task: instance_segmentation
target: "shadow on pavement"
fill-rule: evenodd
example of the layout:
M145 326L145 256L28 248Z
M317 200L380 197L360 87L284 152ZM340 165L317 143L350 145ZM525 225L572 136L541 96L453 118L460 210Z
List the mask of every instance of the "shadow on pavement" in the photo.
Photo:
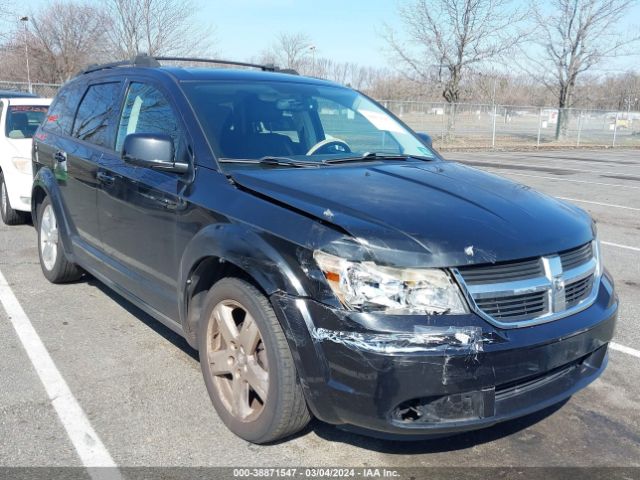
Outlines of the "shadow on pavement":
M356 447L388 454L396 454L400 455L434 453L461 450L494 441L521 431L550 416L563 407L569 399L560 403L524 417L501 423L491 427L446 437L403 441L393 440L384 440L346 431L314 419L307 427L297 434L274 444L285 443L293 439L301 437L313 432L323 439L331 442L348 444ZM85 281L90 285L95 287L109 297L159 335L187 354L196 361L199 361L198 352L189 345L184 338L164 325L98 280L89 275L85 275L79 282Z

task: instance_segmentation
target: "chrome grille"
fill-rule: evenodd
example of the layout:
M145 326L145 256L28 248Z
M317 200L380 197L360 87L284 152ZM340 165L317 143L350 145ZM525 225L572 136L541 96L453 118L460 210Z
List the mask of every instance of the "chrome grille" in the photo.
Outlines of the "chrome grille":
M539 258L515 262L510 262L498 263L488 266L470 267L460 268L459 270L463 275L466 283L470 285L476 284L499 283L514 280L519 280L538 277L544 274L542 264Z
M576 305L590 294L593 284L593 275L579 280L565 286L565 296L567 309Z
M593 256L593 251L591 242L580 247L563 252L559 254L562 264L563 270L569 270L585 263L589 261Z
M510 327L526 326L553 320L573 313L593 303L597 291L595 278L599 252L595 242L590 242L576 248L543 257L498 263L489 265L467 266L456 269L454 273L465 290L470 301L477 312L499 326Z
M533 317L544 312L547 305L547 296L545 292L536 292L527 294L516 295L509 297L493 297L480 299L476 301L477 306L487 314L494 318L503 319L508 319L511 321L524 319Z

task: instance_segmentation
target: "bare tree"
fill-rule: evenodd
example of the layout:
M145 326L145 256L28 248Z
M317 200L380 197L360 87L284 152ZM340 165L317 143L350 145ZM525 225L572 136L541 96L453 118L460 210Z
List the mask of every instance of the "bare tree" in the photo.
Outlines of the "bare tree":
M619 24L631 7L637 4L637 0L552 0L550 13L539 4L534 5L533 13L537 29L536 37L540 47L538 56L528 56L540 74L537 76L556 94L559 111L556 134L556 139L566 135L568 123L568 113L566 109L574 106L574 96L578 80L581 75L601 63L604 59L629 53L628 47L640 39L639 35L626 35L621 30Z
M190 0L102 0L111 21L108 36L113 56L129 58L141 53L152 55L198 56L210 53L213 43L213 27L204 27L197 23L195 4Z
M461 93L461 82L467 71L504 55L525 38L526 34L520 27L525 15L513 6L511 0L412 0L399 5L399 15L407 38L400 37L390 26L385 26L384 37L391 51L392 56L403 68L404 73L413 80L422 83L430 83L436 80L441 84L442 95L447 102L454 103L459 101Z
M274 43L269 50L262 56L267 60L281 67L296 70L301 70L310 64L310 59L312 52L312 41L308 35L300 33L282 33L278 34Z
M75 1L55 1L32 13L29 18L29 31L25 33L18 29L9 44L19 53L20 63L23 63L24 42L28 42L32 76L43 82L64 82L88 64L101 60L106 53L102 50L104 26L107 20L101 10L89 4Z

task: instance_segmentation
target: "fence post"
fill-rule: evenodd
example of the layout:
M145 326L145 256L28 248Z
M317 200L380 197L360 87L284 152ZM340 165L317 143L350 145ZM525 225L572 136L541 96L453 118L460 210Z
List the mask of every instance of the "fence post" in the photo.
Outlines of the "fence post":
M541 136L542 113L542 108L539 108L539 117L537 134L537 138L536 149L539 149Z
M492 132L492 148L495 148L496 130L496 122L497 110L497 106L498 105L494 104L493 113Z
M619 115L619 112L616 112L616 114L614 124L613 139L612 143L612 147L615 147L616 141L617 131L617 127Z
M578 147L580 146L581 136L582 122L583 116L583 112L581 109L578 121L578 125L577 142L576 146Z

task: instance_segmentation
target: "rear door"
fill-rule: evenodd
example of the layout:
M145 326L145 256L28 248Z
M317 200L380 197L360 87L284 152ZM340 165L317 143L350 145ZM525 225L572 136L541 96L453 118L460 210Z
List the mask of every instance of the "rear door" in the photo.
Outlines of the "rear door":
M62 202L71 228L70 233L75 242L79 242L86 248L100 246L96 207L96 177L98 161L112 142L122 86L121 82L98 83L89 85L76 81L62 89L55 99L41 128L41 132L35 137L35 146L38 163L48 166L53 170L62 196Z
M184 185L182 175L132 165L124 162L120 156L125 137L133 133L157 133L171 135L175 145L176 155L185 155L187 143L183 125L169 94L150 80L130 82L127 88L121 114L117 122L115 153L103 156L98 174L100 185L98 197L98 210L101 238L104 250L109 258L110 277L155 309L171 318L177 318L177 282L179 258L176 252L176 229L177 215L184 205L180 195Z
M63 143L53 154L58 169L57 176L67 212L80 239L87 246L100 248L98 221L96 207L98 165L103 155L109 152L114 132L113 126L117 116L122 85L121 82L108 82L89 85L82 98L78 107L71 133L73 141Z

